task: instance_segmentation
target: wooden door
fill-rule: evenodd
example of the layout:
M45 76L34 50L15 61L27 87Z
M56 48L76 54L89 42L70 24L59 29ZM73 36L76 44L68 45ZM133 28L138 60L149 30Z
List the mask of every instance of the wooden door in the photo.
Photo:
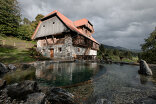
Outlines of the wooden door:
M50 55L52 59L54 56L54 49L50 49Z

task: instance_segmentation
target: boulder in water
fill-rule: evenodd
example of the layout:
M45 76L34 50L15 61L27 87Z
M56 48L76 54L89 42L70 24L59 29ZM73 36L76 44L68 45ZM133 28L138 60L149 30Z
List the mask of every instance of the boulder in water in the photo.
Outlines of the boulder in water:
M138 71L140 75L141 74L147 75L151 76L152 74L152 70L151 70L146 62L147 61L141 60L140 63L140 70Z

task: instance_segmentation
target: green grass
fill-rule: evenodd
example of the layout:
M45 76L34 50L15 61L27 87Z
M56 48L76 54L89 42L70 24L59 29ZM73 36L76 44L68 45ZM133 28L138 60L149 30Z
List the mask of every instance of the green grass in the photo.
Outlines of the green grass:
M32 41L27 41L21 40L17 38L11 37L0 37L0 62L7 64L11 63L15 64L13 63L22 63L35 61L35 59L34 59L29 55L29 51L28 48L30 48L34 46L35 43L36 45L36 42ZM4 46L2 40L5 41L5 45Z
M22 81L25 80L31 80L35 79L35 69L31 69L33 68L25 70L18 69L15 71L14 72L10 72L4 75L3 78L5 81L6 79L7 84L17 83Z
M117 61L128 62L137 62L138 58L139 57L132 57L132 59L124 58L121 60L120 60L119 56L111 56L111 58L113 61Z

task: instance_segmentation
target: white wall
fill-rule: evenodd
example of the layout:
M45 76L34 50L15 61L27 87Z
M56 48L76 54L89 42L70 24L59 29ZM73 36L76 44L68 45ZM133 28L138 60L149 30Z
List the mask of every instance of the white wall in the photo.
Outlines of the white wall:
M97 50L90 50L89 55L97 55Z
M37 47L41 47L41 41L39 40L37 40Z

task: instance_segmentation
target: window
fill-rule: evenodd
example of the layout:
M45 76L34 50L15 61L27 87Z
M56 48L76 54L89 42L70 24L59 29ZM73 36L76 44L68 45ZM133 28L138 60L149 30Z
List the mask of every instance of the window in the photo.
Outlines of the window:
M70 56L70 53L67 53L67 56Z
M60 48L62 47L58 48L59 52L62 52L62 48Z
M89 31L85 30L86 34L87 34L87 32Z
M78 52L80 52L80 48L78 48Z
M42 26L45 27L45 25Z
M52 23L55 24L55 22Z

